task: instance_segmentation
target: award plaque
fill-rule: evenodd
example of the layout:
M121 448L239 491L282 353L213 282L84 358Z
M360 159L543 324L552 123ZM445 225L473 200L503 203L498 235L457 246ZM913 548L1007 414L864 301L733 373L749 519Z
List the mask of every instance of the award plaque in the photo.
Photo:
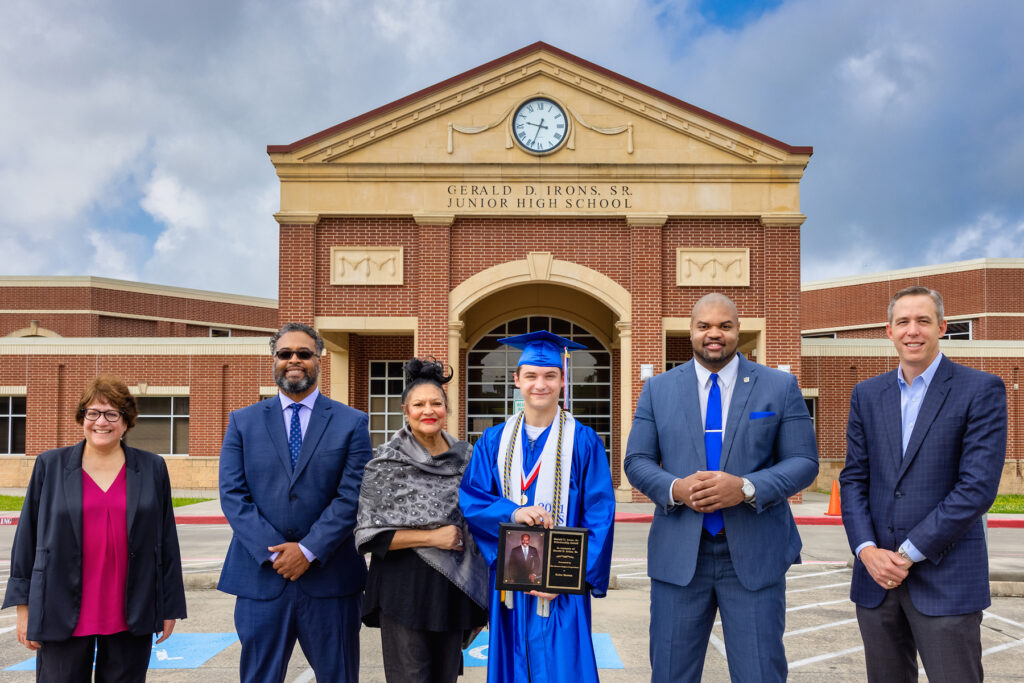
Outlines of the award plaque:
M588 534L587 528L557 527L552 529L516 524L504 523L500 525L499 536L496 589L501 590L529 591L534 590L550 593L584 594L586 590L586 577Z

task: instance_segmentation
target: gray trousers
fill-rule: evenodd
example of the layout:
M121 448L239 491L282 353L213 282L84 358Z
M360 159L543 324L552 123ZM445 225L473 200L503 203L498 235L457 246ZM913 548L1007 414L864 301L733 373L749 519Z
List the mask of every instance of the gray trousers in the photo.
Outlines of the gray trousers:
M980 683L983 679L980 632L982 612L948 616L928 616L919 612L912 603L907 587L903 585L888 591L882 603L877 608L867 608L857 605L856 612L864 645L869 683L913 683L918 681L917 655L919 652L930 683Z
M462 630L435 632L409 628L380 611L380 618L383 661L386 680L390 683L454 683L462 672Z

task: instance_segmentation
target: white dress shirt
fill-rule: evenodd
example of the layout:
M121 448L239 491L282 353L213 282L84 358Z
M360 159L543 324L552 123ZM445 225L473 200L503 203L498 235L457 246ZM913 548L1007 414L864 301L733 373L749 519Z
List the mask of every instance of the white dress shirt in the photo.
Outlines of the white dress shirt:
M724 441L728 413L734 389L738 378L739 358L737 353L718 373L718 384L721 393L722 407L722 436ZM694 365L697 381L697 389L701 414L701 426L705 425L708 400L711 386L711 371L695 360ZM669 489L669 507L677 505L672 493L672 488L676 480L675 479Z

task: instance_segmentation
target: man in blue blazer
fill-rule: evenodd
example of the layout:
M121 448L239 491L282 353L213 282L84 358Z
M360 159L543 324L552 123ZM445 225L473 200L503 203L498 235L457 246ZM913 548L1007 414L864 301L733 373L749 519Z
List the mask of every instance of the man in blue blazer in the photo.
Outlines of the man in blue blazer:
M788 670L782 639L785 622L785 572L800 559L801 542L787 499L811 484L819 470L813 425L794 376L749 361L738 354L739 324L736 305L726 296L714 292L697 301L690 316L694 360L648 380L642 390L628 442L624 469L631 483L656 504L648 545L648 573L651 579L650 651L653 682L699 681L716 610L721 613L729 670L733 681L784 681Z
M917 681L919 652L929 681L982 681L980 626L983 609L990 605L987 552L982 516L995 499L1005 458L1007 417L1005 385L999 377L955 364L939 352L939 340L946 330L941 294L919 285L896 292L889 304L887 332L899 355L899 368L857 384L852 392L847 432L847 461L840 476L842 515L850 546L857 558L851 588L864 645L869 681Z
M321 395L316 387L324 342L310 326L289 322L271 339L275 379L281 394L231 414L220 457L220 504L234 532L217 588L237 596L234 621L242 646L240 670L242 682L283 681L296 638L319 681L357 681L359 664L358 639L366 565L352 542L362 471L371 454L367 415Z

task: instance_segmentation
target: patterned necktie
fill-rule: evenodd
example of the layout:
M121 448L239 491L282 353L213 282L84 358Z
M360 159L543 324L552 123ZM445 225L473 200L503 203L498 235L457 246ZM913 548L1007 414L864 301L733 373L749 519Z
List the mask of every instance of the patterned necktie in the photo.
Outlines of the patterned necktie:
M288 444L293 470L297 463L302 444L302 433L299 413L302 405L298 403L294 403L288 407L292 409L292 415L290 423Z
M704 439L705 443L707 470L712 471L719 470L722 446L722 403L721 390L718 384L718 377L717 373L710 374L711 385L707 402ZM713 536L718 534L724 528L724 522L721 510L717 510L713 512L704 514L703 526L706 531Z

